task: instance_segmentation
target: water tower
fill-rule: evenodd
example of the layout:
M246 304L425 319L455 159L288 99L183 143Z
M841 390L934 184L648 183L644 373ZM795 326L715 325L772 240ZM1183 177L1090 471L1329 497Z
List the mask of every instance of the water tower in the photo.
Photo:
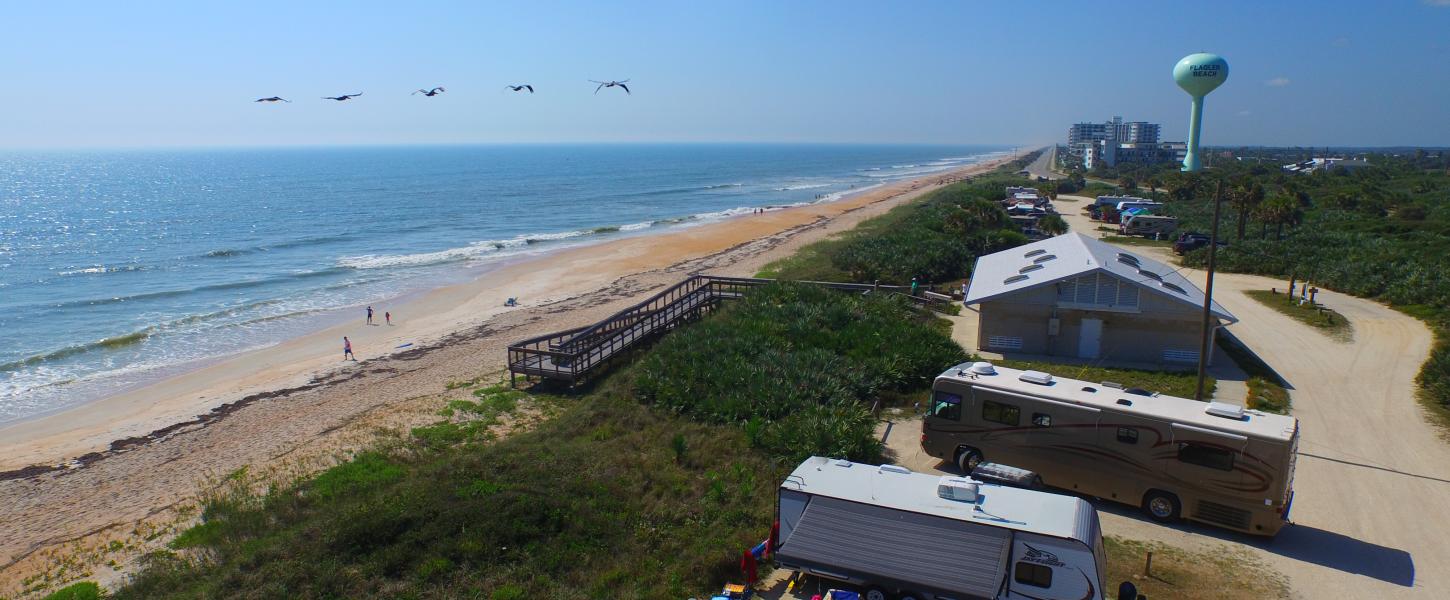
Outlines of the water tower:
M1192 97L1189 141L1182 170L1186 172L1195 172L1201 170L1201 163L1198 156L1200 129L1204 96L1218 87L1226 80L1229 70L1226 61L1220 56L1209 53L1195 53L1181 59L1174 68L1173 75L1177 84Z

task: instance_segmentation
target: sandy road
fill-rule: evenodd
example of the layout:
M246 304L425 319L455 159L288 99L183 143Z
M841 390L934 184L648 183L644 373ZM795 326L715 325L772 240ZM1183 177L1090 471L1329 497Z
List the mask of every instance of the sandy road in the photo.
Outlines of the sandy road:
M1421 322L1373 301L1321 290L1319 299L1350 319L1354 328L1353 342L1340 343L1245 296L1243 291L1287 286L1287 282L1250 275L1218 274L1215 298L1242 320L1229 330L1274 368L1288 382L1302 433L1295 483L1296 496L1291 516L1294 523L1270 541L1196 525L1164 527L1148 522L1129 507L1098 502L1107 533L1195 548L1225 544L1247 548L1272 568L1286 575L1296 596L1309 599L1450 598L1450 447L1416 403L1414 377L1431 349L1432 335ZM896 423L887 441L903 465L919 470L946 467L919 451L919 421ZM1074 231L1097 236L1096 224L1078 214L1087 199L1057 204ZM1172 261L1167 250L1133 247L1133 251ZM1191 281L1203 282L1203 271L1184 270Z

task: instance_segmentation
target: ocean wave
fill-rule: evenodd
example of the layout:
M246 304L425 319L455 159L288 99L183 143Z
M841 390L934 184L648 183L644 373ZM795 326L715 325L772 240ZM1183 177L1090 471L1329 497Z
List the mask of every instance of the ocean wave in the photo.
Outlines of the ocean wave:
M129 295L71 300L54 304L46 303L36 303L28 306L42 305L52 309L65 309L169 298L200 292L242 289L263 286L300 279L306 279L337 274L339 270L335 268L312 271L303 271L262 278L205 285L188 288L181 288L138 293Z
M249 254L255 251L250 249L219 249L203 253L201 256L205 258L222 258Z
M703 190L717 189L728 188L743 187L744 183L725 183L721 184L717 184L707 185L697 188Z
M774 191L791 191L829 187L835 184L830 183L819 183L817 184L803 184L791 185L775 188Z
M120 272L133 272L146 270L149 267L142 265L131 265L105 266L97 265L99 266L85 267L56 273L61 276L86 275Z
M152 332L148 329L122 335L105 338L89 343L78 344L51 351L33 355L25 358L7 363L0 364L0 372L7 372L96 350L113 350L140 343L148 339Z

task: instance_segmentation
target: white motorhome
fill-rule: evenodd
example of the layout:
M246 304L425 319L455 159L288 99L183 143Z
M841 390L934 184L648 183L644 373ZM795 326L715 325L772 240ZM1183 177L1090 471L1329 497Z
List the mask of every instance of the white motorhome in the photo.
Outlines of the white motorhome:
M1146 214L1136 214L1123 217L1120 223L1120 232L1126 235L1152 236L1157 235L1166 236L1171 234L1177 230L1178 221L1175 217Z
M778 489L776 562L784 568L865 588L867 600L880 600L890 594L899 599L1094 600L1108 597L1103 590L1106 564L1098 515L1091 505L1080 498L979 482L964 477L924 475L893 465L876 466L812 456L796 468Z

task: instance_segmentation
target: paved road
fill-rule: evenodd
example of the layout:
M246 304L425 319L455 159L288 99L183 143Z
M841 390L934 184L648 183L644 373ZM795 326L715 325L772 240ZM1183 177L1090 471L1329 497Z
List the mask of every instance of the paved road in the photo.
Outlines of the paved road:
M1321 290L1319 299L1350 319L1355 330L1352 343L1338 342L1243 295L1244 290L1286 287L1286 282L1242 274L1218 274L1215 298L1242 320L1230 330L1290 383L1295 415L1301 420L1302 437L1295 481L1294 526L1286 528L1274 539L1264 540L1197 525L1163 528L1118 505L1099 503L1107 533L1195 548L1226 544L1247 549L1287 577L1296 595L1307 599L1450 598L1450 444L1429 424L1415 398L1414 376L1430 351L1432 336L1422 323L1373 301ZM896 424L887 442L903 465L918 470L950 468L919 452L919 420ZM1095 225L1079 214L1084 198L1058 204L1073 230L1095 235ZM1136 247L1130 250L1170 260L1167 250ZM1183 274L1196 282L1204 281L1202 271L1186 270Z
M1040 155L1033 163L1029 164L1026 168L1032 178L1041 177L1045 177L1050 180L1062 179L1063 176L1055 173L1051 167L1054 163L1056 149L1056 145L1053 145Z

